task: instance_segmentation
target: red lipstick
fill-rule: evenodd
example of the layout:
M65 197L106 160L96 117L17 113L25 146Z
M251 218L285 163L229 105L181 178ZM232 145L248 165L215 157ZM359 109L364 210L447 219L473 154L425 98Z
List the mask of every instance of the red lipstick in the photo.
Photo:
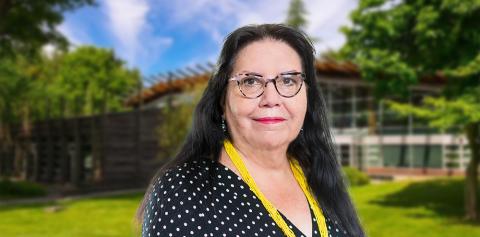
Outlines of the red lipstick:
M274 124L282 122L286 120L287 119L285 119L281 117L262 117L260 118L255 118L254 120L261 123L266 124Z

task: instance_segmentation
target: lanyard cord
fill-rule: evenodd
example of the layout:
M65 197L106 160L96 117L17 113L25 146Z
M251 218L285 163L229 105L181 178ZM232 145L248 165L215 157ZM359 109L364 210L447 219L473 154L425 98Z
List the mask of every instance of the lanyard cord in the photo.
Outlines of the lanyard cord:
M290 229L278 211L268 199L263 194L259 189L254 180L250 175L240 156L232 144L229 140L224 140L224 147L228 155L240 173L242 178L248 185L254 193L260 200L270 215L287 237L295 237L292 229ZM303 172L297 160L291 159L290 165L295 178L299 184L313 210L322 237L328 237L328 231L326 225L325 218L319 206L309 189Z

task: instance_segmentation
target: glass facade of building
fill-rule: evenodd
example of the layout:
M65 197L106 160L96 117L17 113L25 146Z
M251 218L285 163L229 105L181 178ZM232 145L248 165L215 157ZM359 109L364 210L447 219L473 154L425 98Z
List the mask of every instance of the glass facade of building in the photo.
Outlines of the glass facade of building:
M469 154L467 145L458 142L455 135L429 127L428 122L417 117L413 116L402 117L392 110L381 100L375 100L370 87L364 82L357 78L331 78L319 76L319 86L325 100L329 122L335 137L339 162L344 166L354 166L364 169L371 167L382 167L405 168L413 169L418 168L441 169L464 169L469 160ZM388 98L396 101L407 102L418 106L426 96L435 96L437 88L424 86L411 89L410 94L404 98ZM433 136L442 136L439 138L429 139Z

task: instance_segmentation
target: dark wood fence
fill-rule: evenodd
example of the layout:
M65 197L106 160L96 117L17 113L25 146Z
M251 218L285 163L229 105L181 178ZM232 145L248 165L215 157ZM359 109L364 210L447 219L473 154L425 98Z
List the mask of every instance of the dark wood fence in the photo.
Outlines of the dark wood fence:
M0 176L12 176L12 171L17 171L16 177L42 183L71 187L75 190L90 189L117 189L122 188L145 187L155 172L163 163L158 145L157 128L161 121L161 112L157 109L149 109L118 113L114 113L88 117L83 117L42 121L34 123L29 136L22 137L15 145L0 153Z

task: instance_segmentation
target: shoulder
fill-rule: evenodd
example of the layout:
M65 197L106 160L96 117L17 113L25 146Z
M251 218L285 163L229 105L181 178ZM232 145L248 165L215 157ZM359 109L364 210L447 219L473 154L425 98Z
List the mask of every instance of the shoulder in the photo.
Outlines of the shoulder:
M179 234L177 228L183 230L187 227L183 226L186 220L194 220L199 221L203 215L199 212L205 204L204 191L211 181L210 176L210 171L215 167L215 161L207 160L203 161L189 161L166 170L164 174L157 178L150 190L148 202L144 213L142 231L142 236L155 236L160 232L169 233L173 232Z
M214 168L215 161L207 160L200 161L189 161L170 168L165 171L164 174L157 178L153 184L150 198L152 202L161 201L166 198L179 197L181 196L178 191L182 189L187 189L188 191L192 191L198 189L208 181L209 171Z
M168 193L177 188L201 184L200 180L206 179L215 165L215 161L209 160L203 160L199 161L188 161L166 170L163 176L158 178L158 190Z

